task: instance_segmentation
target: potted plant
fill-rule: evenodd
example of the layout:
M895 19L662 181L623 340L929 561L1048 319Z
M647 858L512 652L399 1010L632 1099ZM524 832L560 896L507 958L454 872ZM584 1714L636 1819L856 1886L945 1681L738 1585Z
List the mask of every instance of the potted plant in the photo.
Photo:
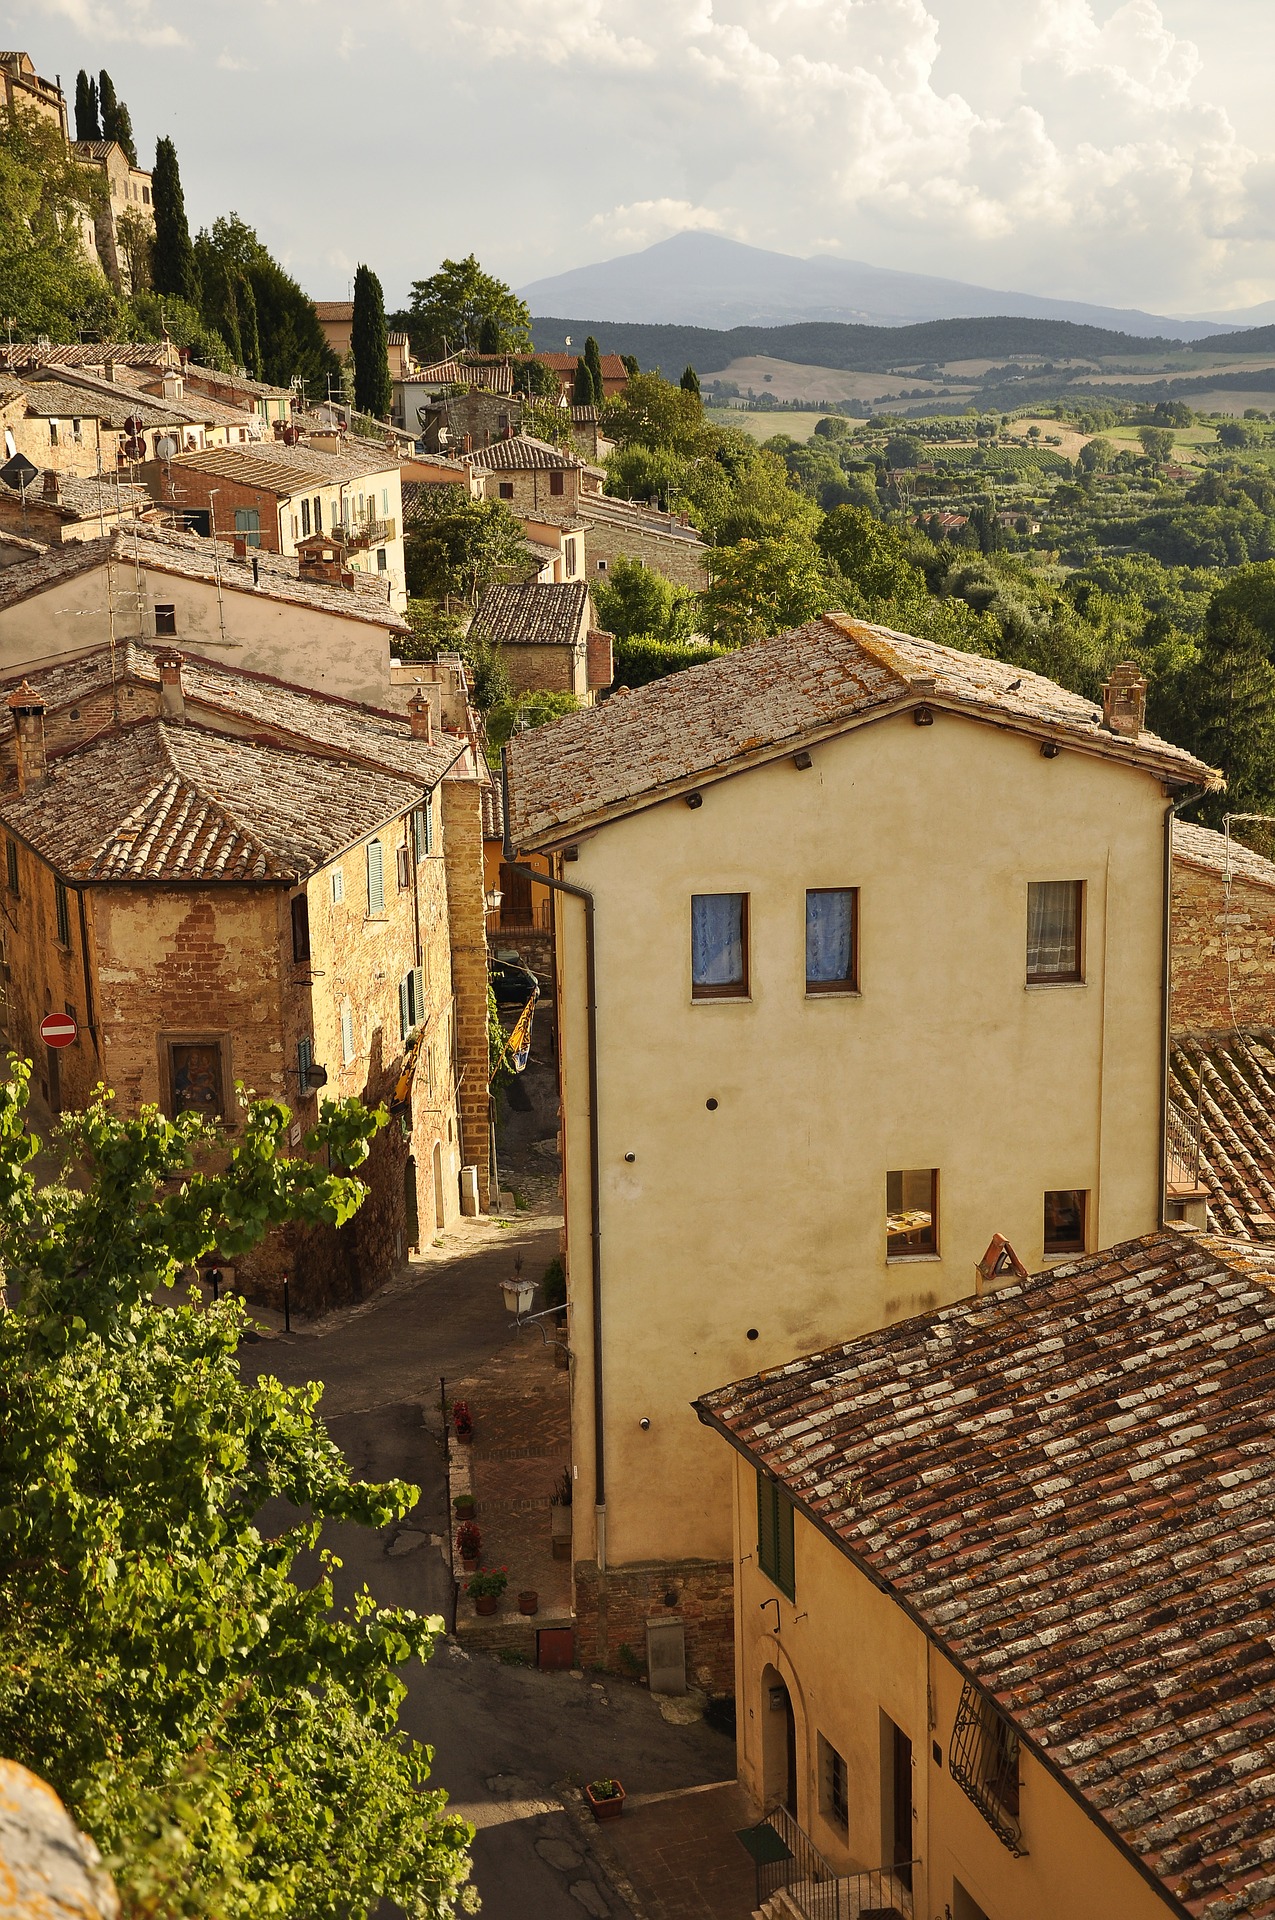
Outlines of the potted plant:
M518 1595L518 1608L520 1613L527 1616L534 1616L538 1611L538 1590L521 1590Z
M626 1796L622 1784L616 1778L603 1778L585 1784L584 1792L594 1818L599 1823L621 1816Z
M467 1583L466 1590L473 1600L476 1614L481 1615L494 1615L497 1611L499 1600L507 1585L507 1571L503 1568L482 1570L473 1574Z
M456 1541L465 1571L472 1572L477 1569L481 1553L481 1531L473 1521L465 1521L458 1527Z
M551 1536L553 1558L559 1560L570 1560L572 1548L572 1484L570 1470L565 1468L555 1491L550 1500Z
M453 1404L452 1413L453 1423L458 1441L466 1444L472 1442L473 1432L473 1423L468 1401L458 1400Z
M476 1508L475 1496L471 1493L457 1494L453 1500L453 1507L458 1521L472 1519Z

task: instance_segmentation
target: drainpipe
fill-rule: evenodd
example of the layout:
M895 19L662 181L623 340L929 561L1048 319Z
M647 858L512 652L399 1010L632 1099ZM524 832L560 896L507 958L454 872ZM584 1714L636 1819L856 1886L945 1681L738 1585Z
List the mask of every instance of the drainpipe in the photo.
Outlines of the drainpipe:
M1160 1130L1159 1223L1162 1227L1168 1224L1168 1151L1169 1075L1171 1044L1172 923L1172 897L1173 827L1181 809L1195 805L1207 795L1202 791L1173 802L1166 808L1164 826L1162 925L1162 1016L1160 1082Z
M503 857L513 871L555 891L578 899L583 903L586 958L586 1013L590 1118L589 1127L591 1235L591 1289L593 1365L593 1400L597 1558L599 1569L605 1572L605 1450L602 1366L600 1192L594 896L591 891L516 862L510 831L507 749L502 747L501 764L503 819Z

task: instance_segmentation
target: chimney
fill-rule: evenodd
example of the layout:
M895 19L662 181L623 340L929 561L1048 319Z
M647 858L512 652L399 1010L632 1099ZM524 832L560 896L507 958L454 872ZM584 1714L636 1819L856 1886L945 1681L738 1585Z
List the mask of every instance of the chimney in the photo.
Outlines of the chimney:
M1112 733L1129 738L1138 738L1145 725L1146 699L1148 684L1135 663L1124 662L1114 666L1103 689L1103 725Z
M44 721L45 704L26 679L7 697L15 728L17 781L20 794L43 785L47 779Z
M433 744L432 705L428 696L422 688L416 692L408 702L411 735L413 739L418 739Z
M245 534L237 533L233 537L233 553L235 558L241 560L247 560L247 538Z
M343 588L349 591L353 591L355 578L353 569L342 569L340 576L340 583Z
M182 657L177 651L169 649L157 656L160 675L160 714L162 718L183 722L186 717L181 673Z
M42 497L46 500L56 502L60 496L60 485L58 472L52 469L48 469L43 472Z

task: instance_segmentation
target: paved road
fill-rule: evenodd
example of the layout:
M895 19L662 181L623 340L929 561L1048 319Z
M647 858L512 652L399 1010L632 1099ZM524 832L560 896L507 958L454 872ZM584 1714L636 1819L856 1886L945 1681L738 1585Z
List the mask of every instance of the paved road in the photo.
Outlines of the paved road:
M666 1791L733 1776L733 1745L701 1723L688 1728L666 1725L645 1690L618 1679L538 1673L465 1652L450 1639L442 1641L431 1663L412 1669L402 1720L410 1732L435 1748L434 1777L478 1831L474 1847L475 1878L487 1920L580 1920L583 1913L622 1919L624 1913L552 1793L553 1781L618 1773L631 1793ZM497 1287L520 1252L527 1272L537 1276L557 1249L557 1225L531 1219L503 1228L476 1222L387 1291L310 1331L244 1349L252 1364L293 1384L320 1378L326 1385L320 1409L357 1475L374 1480L399 1477L421 1486L421 1502L402 1525L383 1535L336 1526L324 1538L345 1560L338 1580L345 1593L365 1583L382 1602L452 1616L453 1588L443 1549L449 1527L438 1393L438 1376L466 1373L512 1338Z

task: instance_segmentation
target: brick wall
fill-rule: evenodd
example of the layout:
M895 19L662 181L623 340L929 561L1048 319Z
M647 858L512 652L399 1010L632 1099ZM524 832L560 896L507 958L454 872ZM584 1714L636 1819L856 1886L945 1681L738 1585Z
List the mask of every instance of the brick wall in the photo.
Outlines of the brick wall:
M465 1164L477 1165L480 1207L485 1211L490 1203L489 1051L487 1033L488 972L483 881L483 845L480 783L474 777L447 777L442 784L443 843L446 863L452 982L455 1002L455 1069L459 1087L460 1129Z
M524 644L500 647L499 652L514 691L572 691L582 698L587 691L587 676L584 646Z
M562 492L556 495L551 488L553 474L549 469L482 470L485 497L490 500L503 500L516 515L558 522L577 519L580 493L579 468L558 469L563 483ZM502 492L502 487L512 488L512 492Z
M1172 1025L1175 1032L1216 1032L1229 1030L1233 1024L1275 1026L1275 889L1233 872L1228 902L1224 874L1176 856L1173 865Z
M618 526L606 520L589 518L587 503L582 510L586 521L585 540L588 576L592 584L606 577L599 572L598 561L606 561L609 568L618 557L625 557L642 561L649 569L676 583L700 592L708 585L707 548L698 543L676 538L654 530Z
M631 1674L633 1657L645 1668L647 1619L680 1620L684 1623L687 1681L717 1695L734 1693L733 1569L730 1562L691 1561L624 1565L600 1572L594 1560L578 1560L573 1568L578 1663Z
M236 508L256 509L259 517L259 547L265 551L280 553L279 520L280 501L275 494L225 476L212 476L174 462L170 469L161 463L154 471L147 469L144 477L157 499L172 502L181 507L214 511L218 538L228 542L234 539ZM304 482L298 473L297 493L304 491Z

